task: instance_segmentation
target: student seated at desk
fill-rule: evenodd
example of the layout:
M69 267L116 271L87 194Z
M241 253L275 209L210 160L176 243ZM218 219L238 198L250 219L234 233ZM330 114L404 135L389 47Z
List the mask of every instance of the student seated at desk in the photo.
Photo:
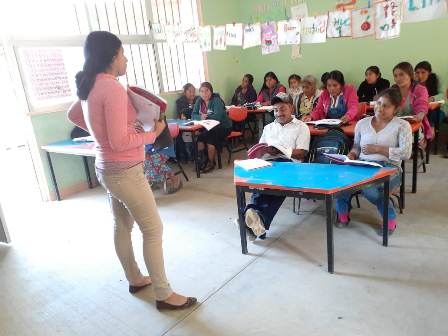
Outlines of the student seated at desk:
M273 105L270 100L280 92L286 93L286 88L281 84L279 82L278 78L274 72L269 72L264 75L263 85L259 93L258 97L256 101L260 103L265 106Z
M380 70L377 66L371 66L366 69L365 74L365 79L360 85L357 92L358 97L360 102L369 102L374 101L375 96L380 92L390 87L390 82L387 80L382 78Z
M296 74L293 74L289 76L288 80L288 84L289 88L288 87L287 93L292 97L293 101L293 105L296 106L298 97L302 92L302 80L300 76Z
M401 62L394 67L393 72L395 84L393 87L397 88L400 90L402 97L402 101L397 116L412 116L417 122L422 122L423 132L420 137L419 144L421 148L425 148L428 140L432 139L433 133L429 122L427 118L428 110L428 92L426 87L413 80L414 76L413 66L407 62Z
M437 75L432 72L432 67L430 63L426 61L422 61L415 66L415 79L422 85L426 87L428 92L429 98L429 102L433 102L437 100L442 100L444 95L439 93L439 80ZM428 112L428 119L432 127L434 127L436 123L440 123L444 121L445 117L445 113L439 108Z
M311 114L302 118L303 121L319 120L328 118L331 119L340 119L344 123L358 120L358 99L355 88L351 84L346 84L342 72L335 70L329 73L327 80L327 89L322 92L320 96L316 107Z
M252 103L256 101L257 95L253 85L254 77L250 74L245 74L242 80L241 85L237 87L231 101L231 104L237 106L241 106L247 103Z
M216 146L221 147L225 139L230 133L232 124L227 114L224 103L219 95L213 92L213 86L208 82L203 82L200 87L200 97L194 106L192 114L192 120L198 120L211 119L219 121L221 123L208 131L202 131L198 136L198 150L201 154L201 170L204 174L212 171L215 167ZM202 154L206 149L206 153Z
M309 115L317 105L318 99L321 93L321 92L317 87L317 80L313 75L308 75L303 78L302 83L302 91L299 95L295 103L295 112L296 118L301 118L302 116Z
M199 97L196 94L196 90L193 84L188 83L183 86L183 95L176 100L176 110L178 119L191 119L193 107ZM179 161L186 162L193 160L193 146L191 142L185 142L182 136L178 136L176 139L176 156Z
M293 110L292 98L285 93L279 93L272 99L272 103L275 107L274 111L275 121L265 126L259 142L262 143L281 145L290 154L286 155L272 146L268 147L268 152L264 154L261 158L266 160L288 162L299 162L303 160L309 150L310 134L309 129L306 124L294 117ZM245 213L245 222L249 232L249 239L259 237L263 240L266 236L265 232L269 229L272 221L278 210L286 197L271 195L261 194L254 192L251 199L251 203L247 205Z
M320 90L322 91L326 90L327 86L327 81L330 73L328 72L324 72L321 76L321 83Z
M391 88L383 91L378 94L377 104L375 106L375 115L361 120L356 124L355 131L354 145L348 155L349 159L355 159L378 162L385 167L390 167L397 168L398 172L390 177L390 192L395 190L401 185L401 160L407 160L411 156L412 146L412 132L409 122L396 117L401 101L401 94L399 90ZM349 204L351 197L349 193L336 198L336 209L338 216L338 220L336 226L341 228L349 225ZM374 186L362 190L361 192L368 201L376 206L381 216L383 213L383 186ZM391 201L389 201L388 211L388 226L389 234L393 233L396 227L396 213ZM382 236L382 227L378 232Z

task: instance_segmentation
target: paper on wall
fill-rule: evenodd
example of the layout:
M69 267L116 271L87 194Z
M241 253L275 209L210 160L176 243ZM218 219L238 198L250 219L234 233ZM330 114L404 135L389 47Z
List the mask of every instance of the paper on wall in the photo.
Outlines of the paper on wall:
M261 27L260 23L256 23L254 24L249 24L244 26L244 28L243 49L245 49L261 45Z
M372 6L371 8L367 8L355 10L352 11L352 38L360 38L364 37L371 36L375 33L375 27L374 22L375 10Z
M327 35L327 29L328 15L320 15L322 16L307 17L301 20L302 25L301 30L301 42L302 44L306 43L310 44L317 43L325 43Z
M213 49L216 50L226 50L226 26L215 26L213 29Z
M229 46L242 46L243 42L243 25L240 23L236 23L234 24L227 24L226 27L226 45Z
M351 36L351 11L334 11L328 13L328 18L327 37L332 38L347 37Z
M286 20L277 22L278 44L281 45L296 45L300 43L300 21L292 19L293 20Z
M280 50L278 42L278 37L276 28L276 23L274 22L266 22L261 25L261 37L262 55L266 55L274 53L279 52Z
M382 2L375 5L375 35L376 39L387 39L399 37L400 33L402 12L401 10L402 6L401 0L392 0L388 1Z

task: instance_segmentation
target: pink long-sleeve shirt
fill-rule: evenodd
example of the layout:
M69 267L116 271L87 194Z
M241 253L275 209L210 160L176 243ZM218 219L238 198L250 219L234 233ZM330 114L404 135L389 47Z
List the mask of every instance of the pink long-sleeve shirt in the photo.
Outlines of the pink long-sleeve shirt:
M345 84L342 92L344 99L345 105L347 110L345 114L348 118L349 121L355 121L361 118L358 112L359 108L358 107L359 103L357 94L355 88L349 84ZM321 94L318 101L317 105L311 114L312 120L318 120L325 119L331 104L331 98L328 90L324 90Z
M102 73L97 75L95 83L89 94L86 104L79 101L75 102L70 108L68 112L68 118L76 125L86 130L94 137L97 144L97 162L136 162L144 160L144 145L154 143L156 136L154 132L137 133L134 127L134 123L136 119L136 112L124 88L113 75Z

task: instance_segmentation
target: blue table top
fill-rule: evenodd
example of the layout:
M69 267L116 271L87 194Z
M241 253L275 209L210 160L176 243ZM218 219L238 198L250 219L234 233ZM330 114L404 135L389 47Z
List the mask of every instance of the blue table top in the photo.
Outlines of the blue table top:
M258 188L263 188L287 190L296 190L329 194L361 184L375 180L385 176L394 174L396 169L330 164L304 163L278 162L272 162L273 166L264 168L247 171L240 167L235 165L234 172L234 183L237 185L248 186Z

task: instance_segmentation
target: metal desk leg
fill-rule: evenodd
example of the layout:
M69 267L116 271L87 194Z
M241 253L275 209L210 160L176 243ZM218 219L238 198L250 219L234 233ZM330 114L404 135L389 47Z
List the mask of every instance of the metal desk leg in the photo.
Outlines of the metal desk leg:
M47 157L50 169L52 180L55 190L58 202L59 200L60 202L61 198L60 193L58 187L56 179L52 162L51 157L49 152L46 152Z
M93 187L92 181L89 168L88 160L86 156L83 156L83 161L86 174L89 188L92 189Z
M419 146L418 141L418 137L419 131L414 132L413 152L413 162L412 181L412 193L416 193L417 189L417 180L418 160L418 150Z
M400 190L400 196L401 208L404 209L405 209L405 160L402 160L401 169L402 167L402 172Z
M236 186L237 208L238 206L238 221L240 233L241 245L243 255L248 253L247 245L246 232L246 231L244 215L244 211L246 206L245 193L241 188L241 187Z
M334 250L333 227L333 200L331 195L327 195L325 199L326 203L326 219L327 229L326 227L327 235L327 246L328 272L333 274L334 270Z
M195 132L193 132L195 131L191 132L192 138L193 150L193 154L195 166L196 174L197 178L200 178L200 164L198 155L199 155L198 149L197 138Z
M383 246L388 246L388 215L389 195L390 177L386 177L388 178L384 181L383 203Z

